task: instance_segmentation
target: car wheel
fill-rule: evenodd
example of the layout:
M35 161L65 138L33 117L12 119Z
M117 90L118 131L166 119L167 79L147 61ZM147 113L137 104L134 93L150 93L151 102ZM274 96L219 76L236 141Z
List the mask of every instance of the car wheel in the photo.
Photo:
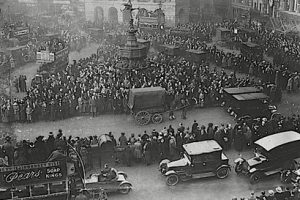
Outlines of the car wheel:
M128 183L124 183L120 185L119 188L119 192L122 194L128 194L129 193L131 189L131 185Z
M235 171L238 175L239 174L242 172L242 163L237 163L235 166Z
M219 179L223 179L227 177L229 174L229 168L227 167L222 167L218 169L216 173L216 174Z
M257 183L261 180L262 176L262 174L258 172L253 173L250 177L250 183L253 184Z
M174 174L167 176L166 182L168 186L174 186L179 182L179 178L178 175Z

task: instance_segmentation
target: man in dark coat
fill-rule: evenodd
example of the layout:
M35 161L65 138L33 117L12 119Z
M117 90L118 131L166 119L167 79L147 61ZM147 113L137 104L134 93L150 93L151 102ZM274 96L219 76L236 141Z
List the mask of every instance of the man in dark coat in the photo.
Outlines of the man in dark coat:
M46 141L47 149L48 147L48 151L49 155L53 150L54 152L55 146L55 139L52 132L49 132L49 135Z
M14 147L12 143L11 138L12 137L8 136L5 138L5 142L2 147L2 148L5 154L8 158L8 165L11 166L14 164Z
M34 159L38 162L40 162L45 161L48 155L48 150L46 144L43 140L44 136L40 136L36 138L36 141L34 145L35 150L35 154Z
M198 128L198 124L196 120L195 119L192 125L192 131L191 129L193 135L194 134L195 134Z

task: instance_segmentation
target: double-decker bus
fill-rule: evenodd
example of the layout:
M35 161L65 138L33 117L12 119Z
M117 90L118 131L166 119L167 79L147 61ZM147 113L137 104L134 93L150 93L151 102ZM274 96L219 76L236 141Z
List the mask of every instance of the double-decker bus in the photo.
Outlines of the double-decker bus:
M70 199L71 191L77 188L72 188L71 182L71 178L75 171L75 166L72 162L68 162L66 159L57 161L31 164L13 166L5 167L0 167L0 195L1 199L6 200L32 200L36 199L57 200L61 200Z

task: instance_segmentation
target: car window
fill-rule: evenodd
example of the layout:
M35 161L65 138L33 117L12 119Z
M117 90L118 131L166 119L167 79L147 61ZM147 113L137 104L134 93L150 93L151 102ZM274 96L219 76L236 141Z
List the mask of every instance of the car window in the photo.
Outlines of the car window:
M194 157L193 160L194 163L200 163L205 162L212 161L216 160L216 158L214 154L202 154L204 155L199 155Z
M216 155L214 154L209 154L205 155L205 160L208 161L212 161L216 160Z

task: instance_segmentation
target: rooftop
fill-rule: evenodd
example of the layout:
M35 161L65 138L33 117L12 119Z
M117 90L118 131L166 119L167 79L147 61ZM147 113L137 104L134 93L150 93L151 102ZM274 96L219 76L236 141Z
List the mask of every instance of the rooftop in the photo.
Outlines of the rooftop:
M191 155L197 155L201 154L214 152L223 150L222 149L222 147L214 140L205 140L207 141L203 141L190 143L183 145L183 147L188 154Z
M256 144L262 147L267 151L269 151L275 148L276 147L289 143L296 141L300 141L300 134L294 131L285 131L287 132L283 132L267 136L256 141L255 144Z

